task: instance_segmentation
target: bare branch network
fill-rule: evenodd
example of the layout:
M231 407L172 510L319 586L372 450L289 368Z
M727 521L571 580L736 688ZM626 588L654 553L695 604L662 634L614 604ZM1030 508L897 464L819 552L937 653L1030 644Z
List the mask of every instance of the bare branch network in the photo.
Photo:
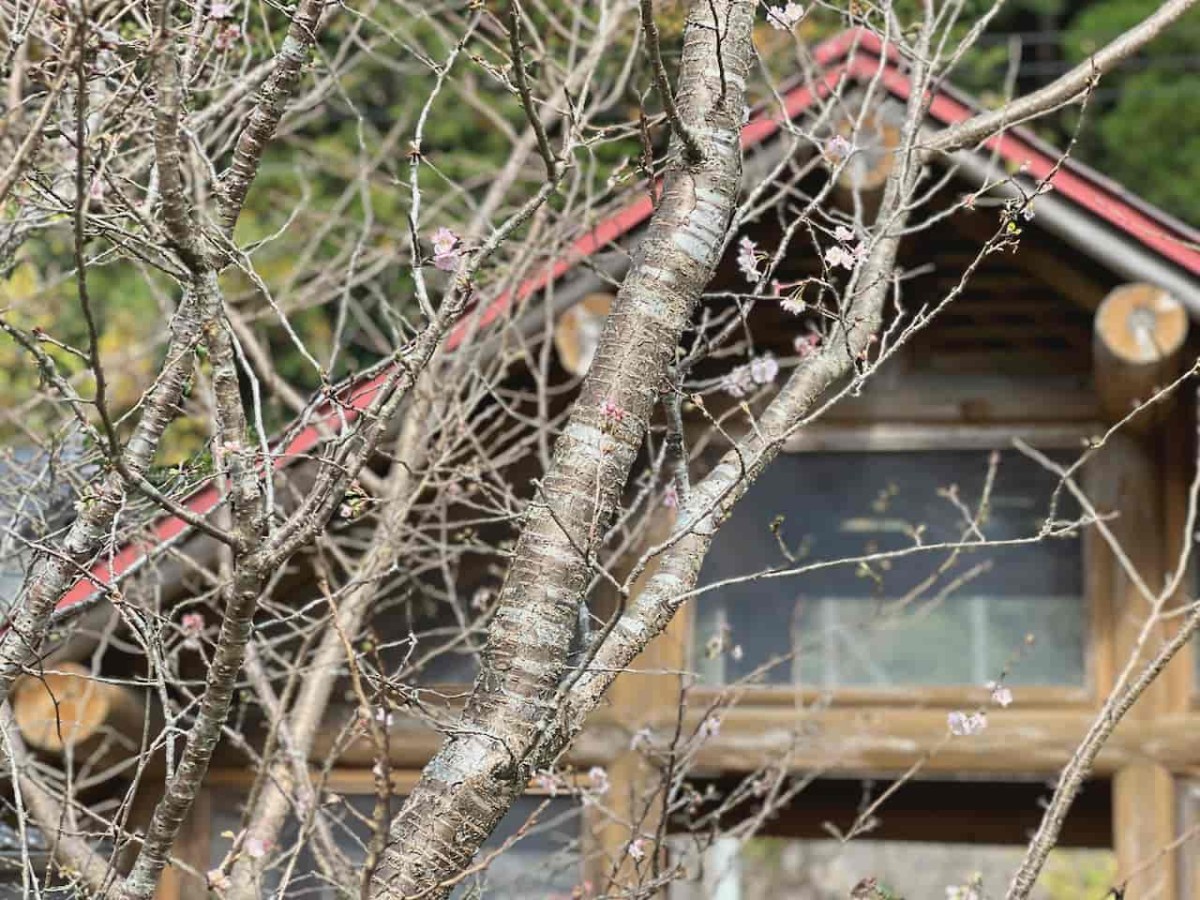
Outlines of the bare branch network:
M840 858L842 870L805 863L806 897L1036 897L1070 846L1112 847L1116 863L1091 882L1114 897L1193 897L1200 827L1194 640L1200 617L1191 571L1197 509L1196 354L1188 320L1200 312L1200 236L1072 158L1102 79L1189 16L1194 0L1169 0L1056 80L1023 94L1019 53L986 110L948 86L969 67L1003 3L759 5L741 0L486 3L4 0L0 137L2 426L0 882L31 897L727 897L786 895L785 864L765 861L772 837ZM961 841L964 821L1010 853L978 876L931 863L888 868L888 840ZM911 816L907 797L949 801L945 778L988 778L1000 789L973 809ZM1025 129L1055 114L1070 127L1056 150Z

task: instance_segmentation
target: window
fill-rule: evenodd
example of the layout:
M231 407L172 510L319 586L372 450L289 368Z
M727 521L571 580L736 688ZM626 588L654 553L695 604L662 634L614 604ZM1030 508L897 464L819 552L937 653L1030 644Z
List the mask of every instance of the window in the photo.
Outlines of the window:
M978 527L987 540L1009 544L954 550L932 549L889 558L877 556L911 548L975 540L968 521L979 509L989 471L988 452L941 450L932 452L810 453L780 457L761 475L716 538L702 573L702 586L734 579L697 599L693 642L695 667L707 683L727 683L750 677L767 684L802 684L816 687L980 684L1004 675L1009 683L1077 686L1084 684L1087 617L1084 603L1082 549L1079 534L1034 541L1052 511L1058 525L1078 515L1065 489L1054 498L1059 478L1015 450L1000 453L989 501ZM760 577L762 573L875 555L871 558L782 577Z
M62 884L62 877L51 864L50 853L45 836L40 829L27 821L23 829L17 826L14 810L6 805L0 816L0 900L9 900L36 895L53 900L64 900L77 894L72 886ZM110 844L101 849L112 849Z
M528 796L520 798L485 844L482 855L499 847L532 819L533 823L522 837L495 858L484 871L469 876L451 895L455 898L487 897L496 900L516 900L528 897L567 897L580 880L580 809L573 799ZM296 853L297 826L294 818L280 840L280 859L266 873L263 895L332 900L340 895L323 877L313 854L311 837ZM375 796L367 794L344 795L341 803L323 808L333 837L352 865L361 866L366 856L366 843L370 835ZM229 835L241 829L242 793L224 790L214 793L211 826L211 866L219 866L232 843ZM283 883L284 872L295 855L295 865L282 894L277 893ZM393 814L405 798L397 796L392 799Z

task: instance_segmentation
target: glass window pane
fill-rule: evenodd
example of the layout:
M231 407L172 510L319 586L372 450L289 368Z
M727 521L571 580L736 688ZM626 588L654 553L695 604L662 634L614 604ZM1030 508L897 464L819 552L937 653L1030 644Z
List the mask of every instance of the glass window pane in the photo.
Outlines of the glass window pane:
M800 454L782 457L765 471L719 533L703 569L702 585L734 580L700 596L696 604L696 668L712 684L755 676L767 684L882 686L892 684L979 684L1000 677L1017 684L1083 684L1085 668L1086 617L1083 602L1081 541L1077 535L1035 541L1051 512L1057 477L1015 451L1003 453L977 530L991 545L953 549L953 545L980 540L970 524L981 504L989 471L988 454L971 450L919 453ZM806 565L875 557L782 577L760 577L765 573ZM1077 508L1062 491L1052 510L1057 521L1077 517ZM918 543L932 549L908 553Z

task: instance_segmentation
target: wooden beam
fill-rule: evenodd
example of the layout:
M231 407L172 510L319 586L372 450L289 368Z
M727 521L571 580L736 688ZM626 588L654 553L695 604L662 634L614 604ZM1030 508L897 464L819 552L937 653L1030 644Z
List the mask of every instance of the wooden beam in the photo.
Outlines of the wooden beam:
M784 765L789 771L881 775L902 773L924 757L921 774L1054 776L1067 763L1097 714L1093 708L1021 708L1021 689L1015 686L1016 703L1008 709L990 711L987 730L967 738L951 737L946 718L951 709L974 709L966 702L922 709L881 706L846 708L796 707L753 708L739 706L723 710L720 733L705 743L695 758L698 773L746 773L768 764ZM1133 763L1152 762L1174 771L1200 766L1200 746L1195 737L1200 727L1200 714L1147 720L1127 720L1120 725L1099 756L1094 772L1109 775ZM675 728L672 721L658 722L655 741L665 741ZM699 725L699 701L685 719L685 729Z
M791 803L761 822L757 835L795 839L829 839L833 833L846 833L862 811L864 802L890 791L888 799L866 837L871 840L926 841L948 844L993 844L1024 845L1037 827L1052 784L1041 778L915 778L900 784L889 778L863 779L830 777L817 779L803 788ZM1088 781L1067 816L1057 847L1109 848L1111 844L1111 789L1106 779ZM702 795L709 784L717 785L717 797L726 798L745 776L695 781ZM722 816L721 825L726 830L761 811L754 804L744 804ZM1078 900L1103 900L1098 895ZM910 900L930 900L926 897L910 896Z
M816 422L790 436L784 446L784 452L902 452L935 450L949 447L965 450L987 450L1008 448L1015 437L1041 449L1064 449L1079 450L1090 437L1103 432L1098 422L1089 422L1057 424L1044 422L991 424L945 423L914 424L902 422L864 422L860 424L830 424Z
M444 739L443 731L428 720L397 711L394 715L388 743L390 764L395 767L421 769L439 749ZM628 744L629 734L626 724L617 721L609 707L602 707L590 718L587 726L573 743L564 760L566 764L585 768L598 764L607 764ZM367 773L376 761L376 747L367 734L352 739L343 746L339 742L345 717L357 714L353 709L343 708L333 710L316 736L309 758L314 764L323 765L335 749L340 750L334 764L345 769L360 768ZM443 723L456 721L457 709L447 706ZM435 700L426 701L423 693L422 700L429 707L439 708ZM459 693L465 690L464 685L455 685L454 690ZM428 695L432 698L435 692L431 690Z
M1098 308L1095 319L1093 348L1096 386L1104 412L1112 422L1120 421L1178 375L1182 369L1182 349L1188 333L1188 317L1183 305L1160 288L1147 284L1127 284L1112 290ZM1130 424L1143 432L1155 425L1161 425L1166 419L1166 405L1160 405L1134 419Z

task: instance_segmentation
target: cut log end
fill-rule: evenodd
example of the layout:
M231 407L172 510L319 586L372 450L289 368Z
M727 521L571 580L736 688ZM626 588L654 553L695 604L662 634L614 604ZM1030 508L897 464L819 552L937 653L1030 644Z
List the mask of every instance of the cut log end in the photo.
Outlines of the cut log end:
M858 121L857 118L842 120L835 132L858 149L841 170L838 180L838 185L841 191L872 195L882 190L894 165L895 155L901 143L901 127L889 119L882 110L875 110Z
M1117 287L1107 295L1096 311L1093 343L1096 386L1103 409L1110 420L1119 421L1150 399L1180 373L1183 347L1187 337L1189 325L1187 313L1182 304L1163 289L1149 284L1137 283ZM1160 420L1160 415L1146 416L1134 427L1144 427Z
M57 754L89 744L103 732L137 726L132 737L139 737L145 706L133 691L97 680L80 664L65 661L40 677L27 676L15 688L13 702L14 719L27 745L42 752Z
M605 321L613 305L614 296L604 293L595 293L587 296L562 314L554 328L554 342L559 359L565 369L573 375L582 375L587 371L594 356Z
M1120 362L1136 366L1157 364L1171 357L1181 349L1188 333L1188 319L1182 304L1161 288L1146 284L1132 284L1118 287L1108 294L1097 311L1095 322L1096 336L1105 351Z

